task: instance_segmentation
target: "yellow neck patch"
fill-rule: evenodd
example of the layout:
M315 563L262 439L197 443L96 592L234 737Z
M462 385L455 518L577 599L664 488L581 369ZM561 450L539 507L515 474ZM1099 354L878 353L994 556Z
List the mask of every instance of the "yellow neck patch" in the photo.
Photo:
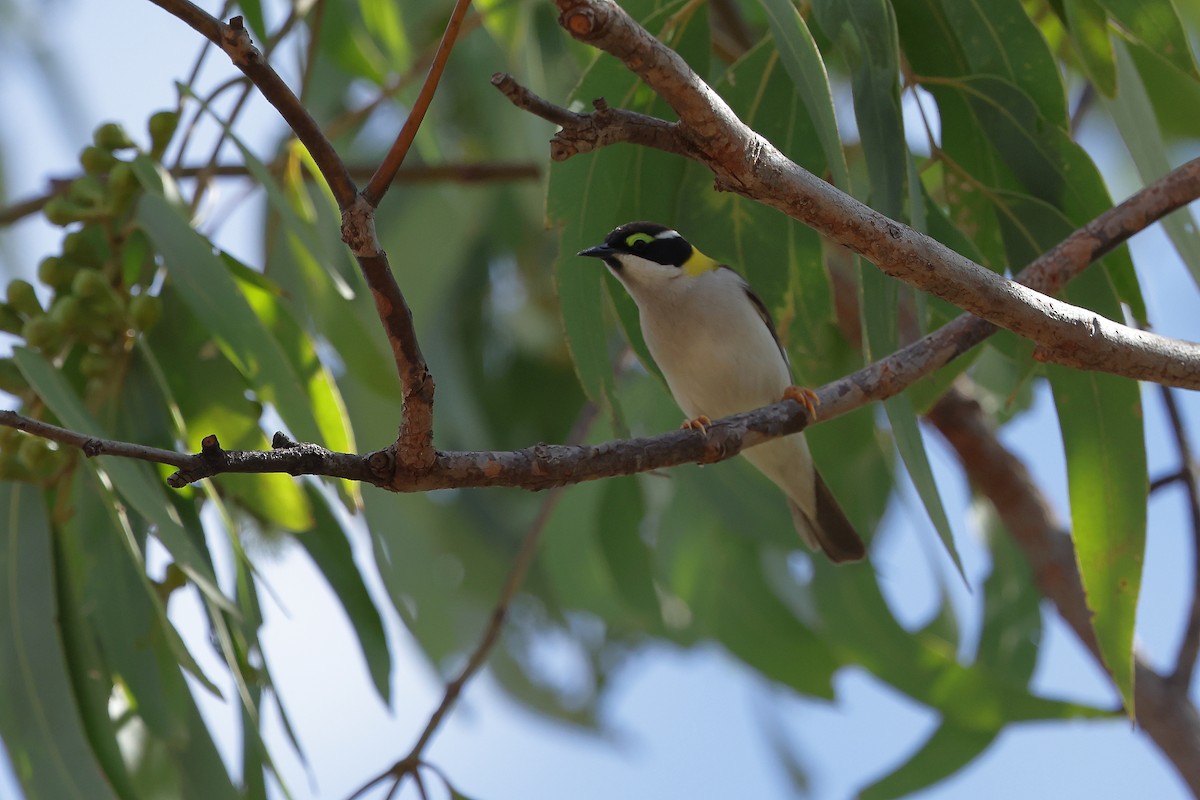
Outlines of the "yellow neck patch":
M691 256L681 265L682 270L687 274L691 276L697 276L716 269L720 266L718 262L702 253L697 249L693 247Z

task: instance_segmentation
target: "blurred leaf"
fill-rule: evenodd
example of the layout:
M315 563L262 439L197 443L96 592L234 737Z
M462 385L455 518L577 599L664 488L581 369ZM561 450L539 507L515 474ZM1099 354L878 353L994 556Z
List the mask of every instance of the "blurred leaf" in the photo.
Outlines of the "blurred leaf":
M1116 49L1116 65L1120 92L1106 105L1144 183L1148 184L1167 174L1171 168L1166 155L1168 148L1162 137L1145 85L1125 45L1119 42ZM1200 231L1190 208L1185 207L1161 220L1162 225L1180 257L1190 270L1193 280L1200 283Z
M63 647L58 635L55 567L52 555L52 534L40 490L28 485L0 481L0 542L0 595L7 599L0 622L0 728L15 775L30 798L116 798L91 749L75 700Z
M983 617L976 660L990 668L1002 671L1017 680L1030 681L1037 663L1042 631L1041 604L1042 598L1027 562L1009 532L1001 526L995 510L989 504L987 518L989 522L987 539L992 557L992 572L983 584Z
M1148 2L1144 0L1097 0L1120 25L1122 31L1130 40L1143 45L1149 51L1192 78L1200 78L1191 50L1188 34L1172 2Z
M948 777L972 762L987 749L996 738L999 731L978 731L943 722L924 743L915 754L894 771L863 789L857 796L862 800L888 800L907 796L926 788Z
M313 487L306 490L316 515L315 523L312 529L296 537L299 544L306 550L313 562L322 573L340 602L355 633L375 688L381 699L387 704L390 696L391 659L381 617L365 585L362 573L355 560L346 533Z
M1118 81L1112 41L1109 32L1107 15L1098 0L1064 0L1065 22L1071 32L1073 41L1089 78L1105 98L1113 98L1117 93Z
M147 336L141 339L138 353L153 376L157 392L174 411L172 415L180 428L171 439L184 441L191 452L199 452L204 436L216 434L223 448L265 450L270 446L260 427L263 406L245 397L246 380L212 345L208 334L180 299L177 291L168 286L163 291L164 320ZM285 474L225 474L219 480L220 490L261 521L288 530L306 530L312 523L311 509L295 478ZM164 365L188 363L188 369L167 369ZM145 438L134 433L131 438Z
M1032 695L1022 680L1013 680L1002 670L993 670L980 664L968 667L958 663L955 652L940 638L907 632L893 617L880 591L869 564L833 565L814 559L815 572L812 589L826 642L840 660L858 664L908 696L943 713L943 723L978 731L995 731L1009 722L1038 719L1091 718L1109 716L1109 712L1084 705L1046 699Z
M616 589L625 602L640 615L646 626L652 629L656 627L659 616L659 603L655 587L652 553L641 533L645 510L638 479L632 475L605 480L597 521L597 535L602 553Z
M897 449L903 460L910 478L941 541L961 577L966 581L966 577L949 522L927 454L911 398L904 392L885 401L884 405L888 415Z
M326 447L337 452L355 452L356 446L344 403L331 373L318 356L312 341L296 322L276 287L260 275L226 254L221 255L237 282L239 289L260 320L274 336L288 360L292 370L303 383L308 401ZM337 481L336 485L349 509L355 509L362 503L359 483L350 481Z
M274 405L295 436L303 441L323 443L320 430L308 403L303 384L291 367L279 343L259 320L222 260L214 254L211 243L192 228L186 219L160 195L147 192L139 202L137 218L163 255L170 278L180 291L180 295L196 316L203 320L226 356L248 380L262 399Z
M826 33L846 55L853 72L851 78L856 120L871 183L870 205L885 216L902 221L909 217L903 212L907 191L906 166L906 145L899 101L900 70L896 21L890 5L884 0L817 0L813 6L817 21Z
M236 608L220 591L210 564L198 549L191 535L183 526L177 514L163 495L161 486L145 463L123 458L102 456L93 463L111 477L113 484L136 510L155 525L155 535L171 553L180 567L205 595L219 606L236 614ZM103 439L104 434L62 375L36 352L23 347L14 348L14 358L25 377L64 425L73 430Z
M709 525L708 530L693 530L687 542L680 542L675 559L674 589L692 610L700 630L720 643L735 656L770 679L812 696L833 698L832 676L842 663L826 641L795 615L765 584L757 547L753 541Z
M1047 371L1053 391L1066 455L1072 531L1080 572L1100 652L1123 699L1128 717L1134 718L1134 684L1133 653L1134 629L1145 547L1148 482L1141 403L1137 382L1113 375L1048 365ZM1065 299L1106 314L1120 313L1104 274L1089 271L1069 284Z
M828 75L823 60L810 31L790 0L759 0L767 15L773 39L785 70L791 78L795 90L803 102L813 123L835 185L847 192L850 188L850 179L835 115Z

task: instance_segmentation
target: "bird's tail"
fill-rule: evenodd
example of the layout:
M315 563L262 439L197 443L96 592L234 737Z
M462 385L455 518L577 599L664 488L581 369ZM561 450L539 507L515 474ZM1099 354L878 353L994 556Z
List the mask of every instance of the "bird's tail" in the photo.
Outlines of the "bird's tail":
M865 544L845 515L819 473L815 473L816 492L815 519L810 519L796 503L789 498L788 503L796 530L807 545L814 550L820 549L834 562L858 561L865 557Z

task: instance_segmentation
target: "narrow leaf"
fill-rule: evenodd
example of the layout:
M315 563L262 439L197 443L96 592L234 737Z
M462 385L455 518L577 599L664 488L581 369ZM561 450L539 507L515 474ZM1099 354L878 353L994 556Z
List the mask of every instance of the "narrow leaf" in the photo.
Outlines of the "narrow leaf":
M155 535L171 553L180 567L205 595L220 607L236 614L236 607L220 591L210 564L200 552L164 494L161 484L144 462L101 456L97 466L110 476L115 487L138 512L155 526ZM13 350L13 358L30 384L67 428L101 438L105 435L60 372L35 352L27 348L18 347Z
M27 484L0 482L0 661L0 732L16 775L28 797L90 800L116 797L89 744L71 684L57 622L56 585L58 578L52 556L52 533L40 490Z

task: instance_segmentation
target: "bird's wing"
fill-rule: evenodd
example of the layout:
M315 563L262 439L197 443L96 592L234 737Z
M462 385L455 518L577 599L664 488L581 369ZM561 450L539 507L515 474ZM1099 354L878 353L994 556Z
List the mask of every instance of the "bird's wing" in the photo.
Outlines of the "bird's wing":
M790 368L790 360L782 344L770 313L765 303L744 278L739 277L742 287L746 295L769 331L786 365Z

